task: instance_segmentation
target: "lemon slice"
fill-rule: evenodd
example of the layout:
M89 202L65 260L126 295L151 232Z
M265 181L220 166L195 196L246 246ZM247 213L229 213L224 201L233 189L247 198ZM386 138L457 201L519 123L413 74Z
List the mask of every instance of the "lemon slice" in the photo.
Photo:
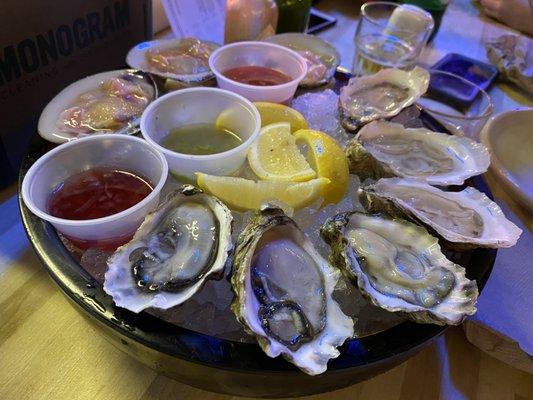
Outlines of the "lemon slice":
M319 131L304 129L294 133L297 143L303 142L307 145L308 151L307 159L316 171L319 177L328 178L331 183L325 187L323 195L324 200L324 204L339 202L345 195L347 190L349 178L348 162L345 154L341 146L332 137L325 133Z
M329 184L329 180L325 178L319 178L304 182L262 181L255 181L237 177L219 176L208 175L201 173L197 173L197 182L199 187L203 190L217 197L232 209L240 211L251 210L258 210L264 204L270 201L280 201L294 209L300 209L312 203L322 195L324 188Z
M241 107L231 106L222 111L218 116L215 122L215 127L223 129L228 129L240 125L240 121L242 121L245 116L243 115L249 111Z
M284 105L280 104L265 102L255 102L254 104L258 109L261 119L261 126L264 127L273 123L284 122L290 123L292 133L300 129L307 129L308 125L303 115L294 109Z
M262 129L259 136L249 149L247 156L249 164L254 173L261 179L265 180L298 181L305 181L314 178L316 174L298 148L295 139L291 133L290 128L290 124L286 122L271 124Z

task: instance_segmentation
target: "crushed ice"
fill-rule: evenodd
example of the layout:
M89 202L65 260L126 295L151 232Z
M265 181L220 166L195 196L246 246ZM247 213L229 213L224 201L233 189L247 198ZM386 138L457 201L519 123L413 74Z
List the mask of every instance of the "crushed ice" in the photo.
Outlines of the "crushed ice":
M231 302L233 295L229 281L230 268L227 267L223 279L217 280L209 280L195 296L183 304L168 310L149 309L148 312L172 323L198 332L231 340L253 342L238 323L230 309ZM361 183L357 176L350 175L347 193L339 203L320 208L321 199L301 210L295 211L282 207L295 221L315 245L320 254L327 259L330 251L329 247L319 236L320 228L328 218L342 212L362 210L362 206L358 200L357 191ZM319 92L306 93L294 99L291 105L305 117L311 129L323 131L336 139L343 148L352 136L342 128L338 115L338 95L329 89ZM339 303L344 312L355 319L355 336L364 336L396 325L401 319L395 315L380 309L365 301L353 285L342 277L339 282L333 296ZM83 257L83 267L94 275L99 281L103 281L102 267L108 255L90 249ZM238 237L253 216L253 212L233 212L233 243L237 242ZM246 179L259 180L246 163L235 175ZM180 185L173 179L168 179L160 200Z
M310 128L316 130L322 131L327 133L340 143L343 148L353 135L347 133L341 125L338 113L338 102L339 96L329 88L323 91L306 93L298 97L293 100L291 106L302 114L307 121Z

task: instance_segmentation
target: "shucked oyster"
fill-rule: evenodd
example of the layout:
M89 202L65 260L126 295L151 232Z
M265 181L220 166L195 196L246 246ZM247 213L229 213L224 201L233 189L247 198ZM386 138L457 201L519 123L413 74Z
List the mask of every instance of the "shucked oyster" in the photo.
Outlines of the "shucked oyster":
M232 285L235 295L231 309L247 331L256 337L261 347L269 357L275 357L281 354L288 360L310 375L320 374L326 370L328 360L338 356L339 352L336 348L353 335L353 321L341 311L340 307L331 296L341 273L320 256L311 242L295 223L278 208L265 208L254 217L239 237L233 265Z
M105 275L104 290L112 296L116 305L137 312L149 307L167 309L184 302L198 291L203 283L209 276L222 273L229 253L232 249L231 232L231 213L224 204L215 198L190 185L185 185L169 195L156 211L148 214L130 242L117 249L108 262L108 270Z
M413 129L405 128L400 124L381 121L375 121L362 128L354 138L350 140L346 148L350 172L358 175L361 179L399 176L414 178L425 181L431 185L458 185L463 183L465 179L485 172L490 164L490 155L485 146L468 138L430 131L423 128Z
M51 100L41 113L38 124L38 130L40 135L47 140L57 143L61 143L91 134L108 133L133 134L139 132L140 117L147 105L157 97L157 88L152 79L146 74L139 71L124 69L105 72L89 76L73 83L66 87Z
M307 64L307 73L303 80L299 83L299 87L311 88L323 85L330 81L340 63L340 56L336 49L324 40L314 35L291 32L289 33L284 33L268 37L265 41L278 44L289 48L299 53L305 60Z
M346 129L356 131L364 124L378 119L392 117L396 115L404 108L411 105L427 91L429 80L429 74L427 70L416 66L413 70L407 72L399 69L384 69L375 74L366 76L352 78L340 91L339 106L342 124Z
M143 84L140 78L135 78L134 74L125 73L125 74L102 82L99 87L81 94L74 103L70 104L59 116L56 124L60 131L74 135L84 135L96 132L117 132L135 118L139 118L143 110L153 98L153 88Z
M392 312L399 312L419 323L451 324L455 325L461 323L467 315L472 315L476 310L475 305L478 294L476 283L466 278L464 268L448 260L441 252L437 239L429 234L424 228L400 219L389 219L378 214L371 215L356 212L339 214L327 221L321 229L321 234L332 250L330 261L341 268L346 275L356 283L362 294L374 304Z
M126 60L127 64L137 69L157 75L162 77L189 83L203 81L212 78L213 74L209 67L208 61L209 57L214 50L220 46L217 44L193 38L176 39L158 40L141 43L131 49L128 54Z
M455 248L487 247L496 248L503 248L515 245L521 233L520 229L505 217L499 206L488 198L485 194L472 187L468 187L459 192L447 192L413 179L390 178L381 179L374 184L359 189L359 197L366 210L373 213L384 212L391 216L408 219L416 223L420 223L443 238Z
M307 73L303 80L300 82L299 86L304 87L312 88L313 87L319 86L327 82L332 76L328 76L328 66L321 60L320 56L308 50L301 50L297 52L305 59L307 66Z

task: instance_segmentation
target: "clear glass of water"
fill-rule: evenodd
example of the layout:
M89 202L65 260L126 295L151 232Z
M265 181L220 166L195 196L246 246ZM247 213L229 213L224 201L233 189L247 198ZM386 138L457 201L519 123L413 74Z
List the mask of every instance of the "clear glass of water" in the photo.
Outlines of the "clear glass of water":
M428 91L417 101L417 105L427 112L452 134L468 137L479 142L480 132L494 110L494 104L489 94L479 86L455 74L436 70L430 70L430 81Z
M366 75L375 73L384 68L394 68L409 69L413 68L434 27L434 21L430 14L417 6L378 1L366 3L361 6L361 14L354 39L356 48L352 71L354 75Z

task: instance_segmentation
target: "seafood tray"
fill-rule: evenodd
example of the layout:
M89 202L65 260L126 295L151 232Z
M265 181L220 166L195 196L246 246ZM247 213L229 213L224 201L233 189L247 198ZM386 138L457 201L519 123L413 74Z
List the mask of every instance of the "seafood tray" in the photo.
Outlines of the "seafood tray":
M313 376L305 374L281 357L271 358L266 355L253 337L243 329L229 309L233 296L231 289L231 270L225 268L221 280L208 280L190 301L166 310L150 308L138 314L117 306L103 288L108 253L90 250L81 252L59 235L51 225L30 212L21 199L20 207L24 225L31 242L48 273L68 298L106 338L122 350L158 371L190 385L217 392L250 396L297 396L323 392L347 386L388 370L409 358L446 330L446 325L414 322L435 322L435 316L429 316L425 313L395 314L385 311L376 296L366 294L368 301L343 276L332 295L346 314L355 320L353 333L338 349L341 355L330 360L326 372ZM447 258L466 269L466 278L476 281L480 292L488 279L496 256L496 248L454 249L445 250ZM413 128L423 127L442 132L445 128L428 114L411 105L391 120ZM31 145L28 155L20 172L20 185L31 164L51 147L37 135ZM334 249L339 250L335 257L350 261L345 251L336 241L343 224L342 219L330 221L329 231L324 236ZM330 88L337 92L345 85L351 76L338 68ZM466 184L491 197L490 192L480 176L467 179ZM366 203L376 204L380 198L375 196L379 188L375 186L366 191ZM242 215L235 223L238 230L243 230L250 219L250 215ZM167 192L179 187L179 183L170 181ZM455 193L463 189L465 185L451 187Z

